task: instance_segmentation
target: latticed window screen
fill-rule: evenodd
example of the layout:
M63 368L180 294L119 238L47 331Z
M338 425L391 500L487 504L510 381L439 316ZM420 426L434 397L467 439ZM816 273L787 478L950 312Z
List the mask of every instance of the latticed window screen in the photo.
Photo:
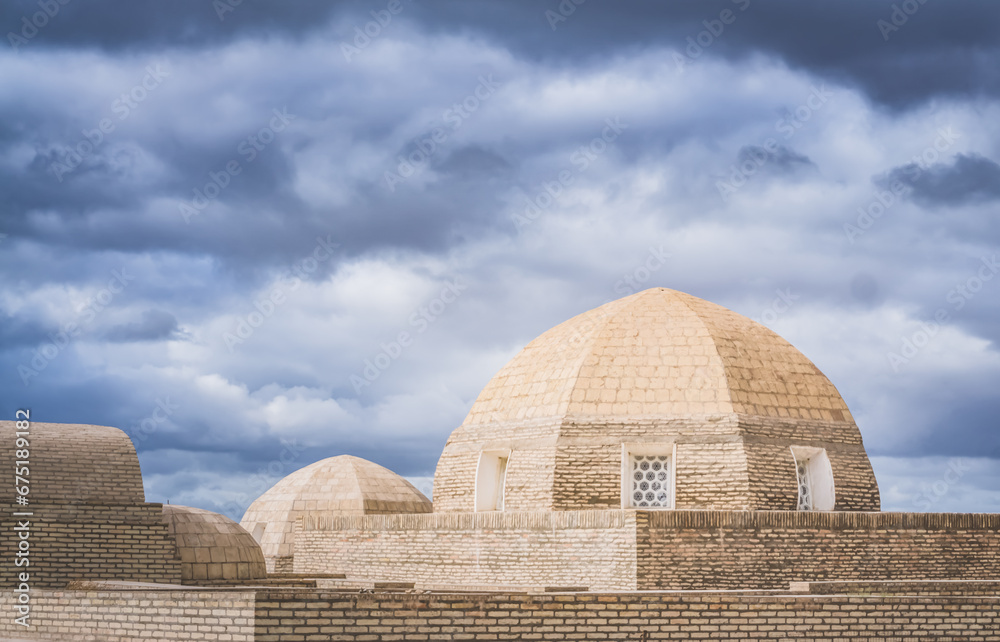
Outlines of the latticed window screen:
M808 467L809 460L799 459L796 462L799 493L798 510L806 511L813 510L813 503L812 490L809 482Z
M631 504L635 507L671 508L671 457L667 455L633 455L631 459Z

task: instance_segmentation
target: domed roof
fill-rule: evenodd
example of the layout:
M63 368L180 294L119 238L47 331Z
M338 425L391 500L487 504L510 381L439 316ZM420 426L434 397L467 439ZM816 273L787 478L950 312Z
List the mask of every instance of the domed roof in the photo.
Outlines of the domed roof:
M798 461L829 462L821 477L836 486L835 504L838 510L879 510L878 487L859 430L838 390L808 358L771 330L730 310L687 294L656 287L613 301L570 319L535 338L487 383L462 424L449 437L434 475L435 512L459 512L503 507L507 511L566 510L631 507L624 471L642 457L654 456L670 463L672 496L663 501L674 508L724 510L794 510L798 504Z
M274 559L293 556L294 528L296 519L308 515L354 515L408 513L424 513L433 511L431 501L401 476L377 464L354 456L344 455L321 460L286 476L251 504L240 523L260 543L271 570L291 570L274 565Z
M135 449L128 435L118 428L92 425L31 422L29 429L31 464L31 503L129 505L140 504L145 501L139 462ZM16 425L14 421L0 421L0 439L10 446L0 449L0 462L8 470L14 469ZM3 490L8 498L5 502L14 503L12 484Z
M727 413L851 422L849 409L834 386L807 357L770 329L730 310L688 294L664 288L652 288L606 304L572 318L537 337L497 373L480 394L464 423L483 424L569 415L630 416L712 414Z
M175 505L163 505L163 514L170 536L175 542L181 563L182 579L185 583L196 583L200 581L229 581L258 579L266 577L265 561L260 547L250 534L234 521L220 514L197 508Z

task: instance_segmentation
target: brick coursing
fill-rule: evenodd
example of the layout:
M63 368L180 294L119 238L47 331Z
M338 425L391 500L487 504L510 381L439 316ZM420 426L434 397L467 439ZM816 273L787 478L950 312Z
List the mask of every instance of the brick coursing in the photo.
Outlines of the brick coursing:
M552 640L569 642L659 640L914 640L1000 642L1000 596L965 595L957 585L949 590L917 582L910 587L925 595L794 595L786 593L752 593L613 592L534 594L502 592L476 593L349 592L319 589L153 590L38 591L33 597L32 629L23 629L8 618L0 618L0 637L71 642L122 642L139 639L269 642L345 641ZM14 593L0 592L0 609L13 611Z
M116 428L102 426L32 422L29 429L30 500L32 505L39 503L125 505L141 503L145 501L139 462L133 445L127 434ZM0 469L14 472L16 457L15 439L16 424L12 421L0 421ZM2 488L2 502L15 502L13 483Z
M510 450L505 490L506 510L515 511L621 509L622 460L623 446L660 446L670 453L676 444L676 508L702 510L796 510L799 492L791 445L825 448L830 459L836 489L837 511L877 511L880 507L878 486L856 425L851 421L830 421L723 414L679 417L633 417L618 420L588 416L572 416L531 422L463 425L453 433L445 448L436 470L434 512L473 512L477 468L481 451Z
M660 640L873 640L1000 641L1000 599L977 597L922 597L796 596L731 594L563 594L545 595L501 594L386 594L362 595L330 592L260 591L256 601L256 642L304 642L310 640L392 640L437 642L447 640L555 640L573 642L589 640L625 641Z
M254 594L252 590L226 591L189 589L182 591L33 591L30 628L14 624L12 615L0 618L0 639L7 639L54 640L61 642L132 642L136 640L156 639L168 641L199 640L206 642L255 642L255 617ZM4 614L13 614L15 601L11 591L0 592Z
M10 561L0 565L0 587L13 587L19 571L27 570L30 574L32 587L61 587L74 580L112 580L181 583L181 569L174 542L162 517L162 504L149 503L127 506L41 505L29 507L34 516L27 518L14 518L11 514L24 508L3 504L0 519L0 559ZM30 565L27 569L14 566L13 560L18 543L13 531L18 519L30 519Z
M482 513L344 517L310 520L297 535L294 572L346 573L348 580L384 580L416 582L418 588L441 586L497 586L537 588L574 585L594 589L779 589L793 581L922 580L988 580L1000 578L1000 515L722 511L633 511L595 510L522 513Z
M1000 578L1000 515L976 514L665 511L636 513L637 588L650 590L785 588L791 581L884 580L995 580Z
M294 573L343 573L351 580L408 581L428 585L468 585L522 587L573 587L631 589L635 587L635 531L633 515L622 511L580 511L556 513L484 513L342 517L308 520L296 534Z

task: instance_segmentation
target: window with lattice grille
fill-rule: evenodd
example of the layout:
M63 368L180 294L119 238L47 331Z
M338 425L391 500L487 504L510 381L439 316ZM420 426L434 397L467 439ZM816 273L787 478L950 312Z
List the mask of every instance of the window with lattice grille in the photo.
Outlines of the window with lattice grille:
M630 463L629 505L636 508L673 508L673 485L672 456L664 454L631 454L629 459Z
M830 461L825 449L814 447L792 446L792 452L795 463L798 491L798 501L797 508L801 511L830 511L835 510L836 503L834 478Z
M798 510L803 511L808 511L813 510L813 500L808 468L808 460L800 460L796 461L797 465L798 491L799 493L798 504Z

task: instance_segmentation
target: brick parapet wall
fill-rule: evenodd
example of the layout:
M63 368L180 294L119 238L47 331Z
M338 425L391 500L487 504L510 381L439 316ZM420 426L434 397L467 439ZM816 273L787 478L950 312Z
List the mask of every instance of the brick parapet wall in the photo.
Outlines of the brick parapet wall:
M1000 580L1000 515L970 514L672 511L636 513L638 589L782 589L792 581L919 580Z
M36 591L33 595L32 628L25 630L8 618L0 619L0 637L71 642L121 642L138 639L190 640L245 642L302 642L331 639L344 641L549 640L580 642L587 640L619 641L736 639L741 640L914 640L1000 642L1000 598L962 595L798 595L752 592L617 592L536 594L514 593L440 593L384 592L365 593L311 589L149 590ZM0 593L0 609L12 613L15 595L8 591Z
M635 587L635 534L634 513L623 511L578 511L568 512L431 514L344 516L306 519L296 533L294 565L295 573L344 573L350 581L404 581L427 587L459 583L503 587L581 587L595 589L631 589Z
M402 594L378 593L367 595L313 591L259 591L257 598L257 642L302 642L321 639L352 640L561 640L565 641L604 640L619 641L697 639L781 640L908 639L1000 641L1000 598L964 597L888 597L752 595L725 593L603 593L534 595L516 594Z
M150 503L124 506L104 506L77 504L30 505L27 509L33 516L22 518L14 517L12 513L27 510L15 505L3 505L0 526L4 535L0 542L0 559L9 561L0 567L0 587L12 588L20 572L28 571L33 587L61 587L74 580L112 580L181 583L181 568L174 543L162 518L162 505ZM30 521L28 567L15 567L14 560L19 540L14 529L20 519Z
M965 581L959 580L927 582L911 581L888 581L818 582L792 583L791 592L814 595L860 595L873 596L894 595L917 596L943 596L956 595L967 596L1000 597L1000 579L993 581Z
M293 571L343 573L350 582L402 581L415 583L418 588L461 585L504 587L586 587L592 590L786 589L792 581L1000 580L1000 515L948 514L715 511L643 511L600 510L523 513L474 513L315 517L299 527Z
M16 598L12 591L0 592L4 615L0 620L0 639L51 640L62 642L130 642L141 639L180 640L200 640L204 642L254 642L255 595L252 590L225 591L221 590L162 590L47 591L31 590L30 627L26 628L14 623Z

